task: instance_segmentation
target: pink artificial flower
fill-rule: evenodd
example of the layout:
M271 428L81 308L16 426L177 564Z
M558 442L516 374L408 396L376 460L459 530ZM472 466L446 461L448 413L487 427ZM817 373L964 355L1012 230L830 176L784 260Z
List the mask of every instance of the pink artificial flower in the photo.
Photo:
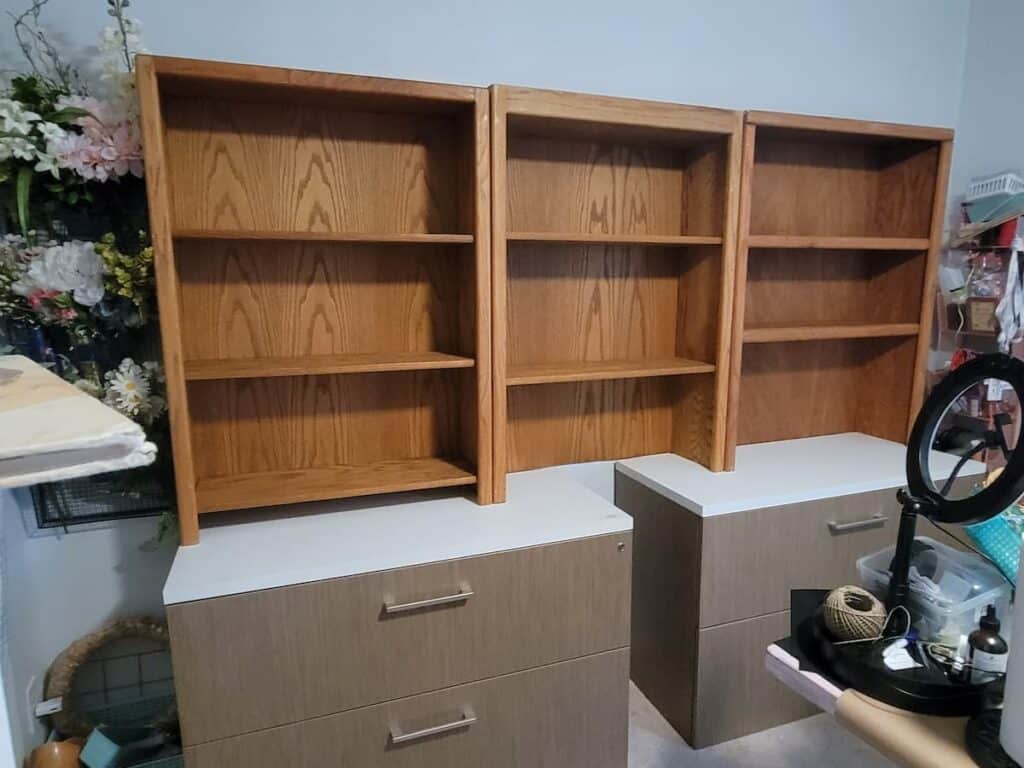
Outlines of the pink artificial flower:
M54 298L59 295L60 291L54 290L39 290L34 292L27 297L27 301L32 309L37 310L41 308L44 301L52 300Z
M58 316L61 321L69 322L74 320L79 316L75 309L71 308L63 308L58 311Z
M109 102L102 102L90 97L67 97L58 102L59 108L72 107L87 110L91 115L74 120L74 124L81 129L81 133L69 131L63 136L48 143L47 154L54 156L59 167L71 170L86 180L106 181L110 178L118 178L130 173L139 178L143 177L143 159L141 137L137 120L130 115L120 114Z

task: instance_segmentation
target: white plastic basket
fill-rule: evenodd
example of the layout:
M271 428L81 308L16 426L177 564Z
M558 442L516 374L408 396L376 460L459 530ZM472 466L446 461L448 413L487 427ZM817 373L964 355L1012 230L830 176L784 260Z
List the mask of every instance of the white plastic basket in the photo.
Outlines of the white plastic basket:
M1024 193L1024 179L1016 172L1008 171L999 174L971 179L965 199L969 203L977 200L1000 195L1011 195Z

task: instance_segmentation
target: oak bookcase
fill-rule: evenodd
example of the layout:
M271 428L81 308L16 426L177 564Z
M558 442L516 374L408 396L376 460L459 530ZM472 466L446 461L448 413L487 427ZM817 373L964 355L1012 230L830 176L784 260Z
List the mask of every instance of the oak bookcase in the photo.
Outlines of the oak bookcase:
M932 318L932 293L940 248L953 133L942 129L750 111L745 120L727 457L731 469L735 445L855 431L904 443L921 402Z
M494 379L494 484L496 500L503 500L506 472L576 462L672 451L720 471L724 465L728 380L742 123L740 112L501 86L492 87Z
M199 513L415 489L473 485L482 504L492 501L489 114L489 93L483 89L155 57L138 57L138 83L143 112L146 163L183 544L197 543Z

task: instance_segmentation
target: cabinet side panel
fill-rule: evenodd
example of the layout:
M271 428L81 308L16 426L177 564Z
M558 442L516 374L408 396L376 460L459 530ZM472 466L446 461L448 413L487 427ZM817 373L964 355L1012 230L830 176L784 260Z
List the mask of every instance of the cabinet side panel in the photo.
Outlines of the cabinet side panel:
M170 195L161 101L152 58L140 55L136 73L143 127L147 190L149 202L152 241L154 245L156 284L173 449L180 536L182 545L198 544L199 538L198 513L192 447L191 424L184 372L184 360L181 324L181 303L171 227L173 213Z
M617 471L615 475L615 504L634 518L634 545L630 673L631 679L672 726L690 743L693 738L694 699L696 694L698 616L701 574L700 518Z

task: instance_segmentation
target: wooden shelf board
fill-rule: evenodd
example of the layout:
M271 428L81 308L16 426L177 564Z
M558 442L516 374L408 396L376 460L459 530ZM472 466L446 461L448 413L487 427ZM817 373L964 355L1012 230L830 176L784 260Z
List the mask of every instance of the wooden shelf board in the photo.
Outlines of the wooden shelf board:
M641 378L693 374L713 372L716 367L712 364L679 358L667 359L605 361L597 362L563 362L510 366L506 382L509 386L567 382Z
M474 236L470 234L391 233L312 232L295 232L243 230L197 229L178 229L173 232L173 237L179 239L269 240L320 242L402 244L470 244L474 242Z
M851 324L808 326L785 326L748 328L743 331L743 343L761 343L818 340L831 340L910 336L916 336L919 331L919 325L915 323L891 323L887 324Z
M653 235L639 234L619 235L595 233L573 233L523 232L511 232L506 235L506 239L511 242L548 242L557 243L658 245L673 246L700 245L722 245L722 238L717 236L689 235Z
M262 378L313 375L408 371L474 367L475 361L471 358L436 352L394 352L390 353L357 353L292 357L278 357L187 361L184 366L186 380L205 380Z
M293 470L282 470L202 479L197 482L196 489L199 511L203 513L253 507L361 496L380 493L472 485L476 482L476 476L468 463L459 459L419 458L382 461L369 464Z
M930 247L930 241L926 238L862 237L828 236L754 235L748 237L748 244L750 248L798 249L802 248L826 250L826 249L847 250L927 251Z

